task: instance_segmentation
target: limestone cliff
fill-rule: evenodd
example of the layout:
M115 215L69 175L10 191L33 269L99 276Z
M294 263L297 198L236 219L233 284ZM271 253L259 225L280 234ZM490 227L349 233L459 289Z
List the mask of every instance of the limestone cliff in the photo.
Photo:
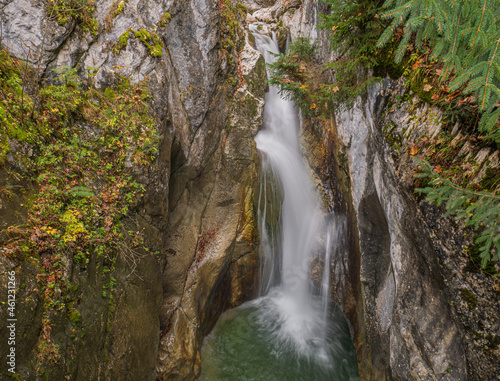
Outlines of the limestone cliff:
M1 257L1 292L3 301L7 286L6 271L14 270L18 279L18 351L16 369L22 379L125 380L194 379L199 371L198 347L203 335L209 331L221 311L252 297L256 263L254 218L252 205L255 170L255 147L253 138L261 124L265 81L265 67L260 53L253 49L246 27L244 7L230 0L154 1L114 1L62 2L55 5L45 1L15 0L1 3L1 43L10 55L26 61L26 66L38 75L39 85L55 76L53 69L76 68L80 77L102 91L116 87L122 76L134 83L146 80L151 96L150 105L160 137L156 160L146 170L127 160L124 171L145 187L145 192L125 219L125 226L143 233L144 243L153 250L133 252L117 252L111 270L113 302L108 302L108 276L98 254L92 254L89 267L72 266L72 253L65 260L68 266L63 272L80 290L73 316L62 310L51 313L50 323L42 320L45 302L36 277L43 273L43 261L51 261L51 252L46 253L46 260L33 255L30 260ZM19 144L9 139L10 150L1 173L3 185L20 190L1 198L2 229L26 222L26 197L37 192L37 185L15 177L21 163L15 158L31 149L30 142ZM47 330L50 326L49 340L57 351L49 363L40 362L40 337L47 337ZM2 330L0 349L2 357L7 356L6 333ZM5 321L7 310L2 306L1 317ZM36 149L29 157L36 159Z

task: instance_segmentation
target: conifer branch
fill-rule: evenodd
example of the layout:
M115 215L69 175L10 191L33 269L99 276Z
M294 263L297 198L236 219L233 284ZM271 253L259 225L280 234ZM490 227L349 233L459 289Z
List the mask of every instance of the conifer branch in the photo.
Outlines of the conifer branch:
M500 196L492 192L484 191L477 191L462 187L454 183L450 180L438 174L426 160L415 159L421 171L413 176L420 178L428 177L430 179L429 186L422 188L417 188L415 192L427 194L426 201L431 201L435 203L439 206L444 203L446 211L445 216L454 215L456 220L463 220L466 226L472 226L480 232L475 242L478 243L483 269L491 259L495 261L500 260Z

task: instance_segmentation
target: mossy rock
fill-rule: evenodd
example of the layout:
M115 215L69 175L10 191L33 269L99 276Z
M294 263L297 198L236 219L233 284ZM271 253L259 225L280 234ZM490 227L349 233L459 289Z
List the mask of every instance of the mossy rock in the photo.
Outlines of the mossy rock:
M468 306L471 310L476 308L477 306L477 299L475 295L469 290L466 288L462 288L460 292L461 297L465 300Z

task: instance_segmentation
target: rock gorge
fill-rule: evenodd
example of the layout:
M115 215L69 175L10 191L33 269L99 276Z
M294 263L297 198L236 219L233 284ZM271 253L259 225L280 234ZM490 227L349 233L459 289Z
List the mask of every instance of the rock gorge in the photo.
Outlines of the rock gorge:
M45 321L44 295L36 276L43 273L43 258L24 260L1 255L1 274L14 270L20 287L17 294L17 371L21 380L195 380L200 374L200 345L223 311L257 296L259 277L259 241L255 210L259 163L254 138L262 123L266 79L265 60L255 48L248 24L258 20L276 33L282 48L288 38L309 37L319 44L319 60L326 62L332 57L327 32L316 29L319 15L326 6L317 0L161 0L96 1L93 14L98 24L93 32L86 31L77 16L62 22L49 12L46 1L8 0L1 3L0 45L11 55L26 62L44 80L54 80L54 68L76 68L80 77L102 91L116 86L118 75L136 83L146 80L151 97L150 106L159 134L158 153L153 163L144 170L131 162L125 163L125 171L144 187L143 195L124 219L125 228L143 232L146 249L118 252L111 272L116 281L112 300L102 295L108 278L101 258L94 252L87 266L76 266L68 252L62 275L79 288L76 304L77 323L64 308L50 313L50 340L59 347L58 355L46 363L39 361ZM326 209L346 217L348 227L339 256L331 258L331 298L344 309L358 357L359 373L361 380L496 380L500 371L499 280L476 271L465 271L472 234L413 193L411 181L415 167L406 150L422 133L435 138L440 130L440 111L423 104L416 107L417 119L407 111L413 100L393 111L389 105L405 92L403 83L387 79L371 88L368 95L349 108L326 119L301 117L304 156ZM24 224L36 183L19 177L25 170L20 155L32 159L38 154L29 143L9 139L9 150L0 173L0 188L16 187L14 194L0 193L0 228ZM482 152L469 151L481 161L477 180L485 176L486 167L499 167L498 151ZM3 328L0 337L0 357L8 356L7 333ZM2 275L0 287L3 302L7 293L7 278ZM8 318L4 304L0 313L2 323ZM476 304L472 308L466 296L472 294ZM2 244L8 244L8 235L1 233ZM464 134L457 125L455 137ZM2 363L3 378L8 374Z

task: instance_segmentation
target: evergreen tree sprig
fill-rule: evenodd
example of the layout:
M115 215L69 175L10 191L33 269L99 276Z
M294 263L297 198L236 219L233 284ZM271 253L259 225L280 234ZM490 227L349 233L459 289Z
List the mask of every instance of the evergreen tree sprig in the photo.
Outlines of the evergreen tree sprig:
M387 0L384 5L385 11L381 17L393 20L378 39L377 46L384 46L399 27L403 30L395 58L396 62L401 61L411 41L420 49L424 43L432 49L431 58L444 63L441 78L448 81L452 73L456 76L449 85L452 92L464 87L464 92L473 94L477 101L479 110L482 114L479 130L488 139L500 144L500 113L499 109L500 95L500 17L500 2L495 0L466 0L458 1L436 0Z
M500 196L492 192L473 190L459 186L435 171L428 161L415 159L421 172L415 174L414 176L418 178L422 178L426 177L430 179L429 186L422 188L417 188L415 192L427 194L426 201L433 201L437 206L444 205L446 212L445 216L454 216L457 221L462 220L466 226L473 226L475 230L479 231L479 235L476 239L476 243L479 247L480 255L482 259L481 264L483 269L490 260L496 261L500 260Z

